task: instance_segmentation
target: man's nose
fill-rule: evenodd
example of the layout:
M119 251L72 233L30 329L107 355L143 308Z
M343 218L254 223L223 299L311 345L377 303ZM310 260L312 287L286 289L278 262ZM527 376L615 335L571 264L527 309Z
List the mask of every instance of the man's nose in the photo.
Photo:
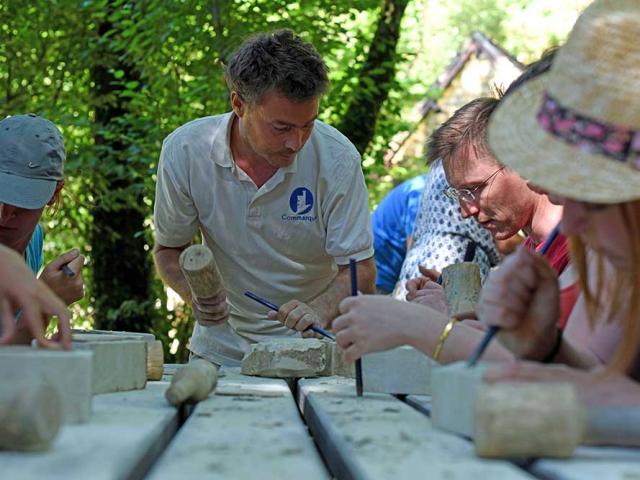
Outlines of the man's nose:
M285 143L285 147L290 150L297 152L301 149L304 143L304 132L298 129L293 129L286 138Z
M460 201L460 209L462 218L467 218L477 216L479 212L479 209L475 203L476 202Z

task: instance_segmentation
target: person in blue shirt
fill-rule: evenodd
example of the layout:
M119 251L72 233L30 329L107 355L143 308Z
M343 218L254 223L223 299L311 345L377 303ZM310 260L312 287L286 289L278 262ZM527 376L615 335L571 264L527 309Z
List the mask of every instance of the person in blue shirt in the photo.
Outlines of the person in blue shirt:
M43 267L43 230L38 223L46 206L55 204L58 200L64 183L63 166L66 155L62 135L52 122L33 114L12 116L0 121L0 244L17 252L35 275ZM39 278L57 296L69 305L83 297L84 291L82 269L85 260L76 248L60 256L44 267ZM13 343L29 343L33 337L31 330L18 322Z
M379 293L387 294L392 292L398 279L407 250L410 246L412 232L420 201L420 197L424 188L426 175L420 175L402 183L389 192L374 211L372 217L372 223L374 238L375 259L377 271L376 282L376 287Z

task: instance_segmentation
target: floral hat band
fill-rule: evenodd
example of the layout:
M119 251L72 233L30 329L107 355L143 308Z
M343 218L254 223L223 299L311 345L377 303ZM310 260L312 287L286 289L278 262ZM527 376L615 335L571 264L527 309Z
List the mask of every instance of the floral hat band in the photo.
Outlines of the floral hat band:
M628 163L636 169L640 169L640 132L621 125L611 124L591 118L576 112L560 103L545 91L543 104L537 114L537 122L545 131L588 154L600 154L623 163Z

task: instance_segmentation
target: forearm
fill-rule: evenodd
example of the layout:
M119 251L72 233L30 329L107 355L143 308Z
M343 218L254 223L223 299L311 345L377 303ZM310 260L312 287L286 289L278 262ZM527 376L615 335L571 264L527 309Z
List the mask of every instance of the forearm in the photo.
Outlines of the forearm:
M191 292L188 284L179 266L179 257L182 252L188 245L182 247L174 248L165 247L155 244L153 253L156 270L163 283L178 293L185 302L191 303Z
M467 360L473 353L484 336L485 332L466 324L462 321L458 321L453 327L443 344L438 361L443 364ZM433 358L436 347L445 328L449 322L450 318L428 307L423 307L428 310L413 333L406 339L406 343L423 352L431 358ZM490 343L482 357L483 360L500 361L512 360L514 355L495 341Z
M338 307L341 301L345 298L351 295L351 279L349 266L339 266L339 272L333 281L325 291L308 304L321 318L324 325L329 327L335 317L339 314ZM375 293L375 264L373 258L357 262L358 290L363 293L368 294Z

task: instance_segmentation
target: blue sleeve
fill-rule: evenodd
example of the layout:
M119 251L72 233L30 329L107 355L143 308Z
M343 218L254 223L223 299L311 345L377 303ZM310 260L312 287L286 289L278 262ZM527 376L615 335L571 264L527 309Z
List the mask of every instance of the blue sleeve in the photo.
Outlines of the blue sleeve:
M37 224L25 252L25 259L28 266L36 276L43 264L43 241L44 235L41 226Z
M405 213L404 224L405 235L406 237L410 236L413 230L421 200L421 196L423 189L419 191L412 191L409 196Z

